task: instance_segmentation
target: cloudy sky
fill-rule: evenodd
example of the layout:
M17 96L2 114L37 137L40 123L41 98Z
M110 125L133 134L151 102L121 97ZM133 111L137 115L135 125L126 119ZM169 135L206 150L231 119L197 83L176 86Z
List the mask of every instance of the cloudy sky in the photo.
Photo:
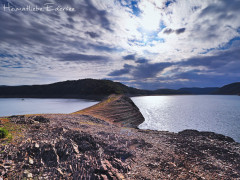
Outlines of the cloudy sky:
M73 80L86 78L103 79L108 79L121 82L127 85L139 88L147 89L193 87L209 87L220 86L240 80L240 0L119 0L0 0L0 85L43 84L66 80ZM42 8L42 11L32 11L35 7Z

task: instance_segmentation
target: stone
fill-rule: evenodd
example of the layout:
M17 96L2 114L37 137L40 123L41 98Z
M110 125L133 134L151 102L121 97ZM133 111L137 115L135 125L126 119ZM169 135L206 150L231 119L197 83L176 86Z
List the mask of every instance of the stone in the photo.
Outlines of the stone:
M27 178L33 178L33 177L32 173L28 173L27 176Z
M46 165L50 167L54 167L57 166L58 162L57 161L57 156L51 144L46 144L42 147L41 152L41 156L43 161Z
M32 178L32 172L31 174L28 170L24 170L23 175L24 173L24 176L28 178Z
M40 147L38 143L35 143L34 147L35 145L35 148L39 148Z
M37 116L34 118L34 122L35 121L42 123L47 123L51 121L49 119L42 116Z
M29 164L33 165L32 164L34 163L33 159L29 157Z

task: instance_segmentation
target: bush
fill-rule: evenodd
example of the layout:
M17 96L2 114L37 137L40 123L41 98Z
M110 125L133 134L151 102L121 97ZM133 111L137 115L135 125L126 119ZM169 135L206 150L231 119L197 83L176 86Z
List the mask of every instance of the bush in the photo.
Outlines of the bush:
M2 127L0 127L0 138L4 138L8 136L8 130Z

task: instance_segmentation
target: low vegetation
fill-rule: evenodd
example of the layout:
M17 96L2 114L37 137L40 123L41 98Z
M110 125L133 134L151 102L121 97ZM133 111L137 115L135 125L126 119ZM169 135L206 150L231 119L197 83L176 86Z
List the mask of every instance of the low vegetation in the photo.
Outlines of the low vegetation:
M1 138L6 138L7 137L9 133L8 130L3 127L0 127L0 138L3 139Z
M23 132L22 134L24 127L24 125L22 125L16 124L12 122L7 118L0 118L0 143L7 142L13 142L22 137L23 137ZM15 139L14 140L14 141L11 140Z

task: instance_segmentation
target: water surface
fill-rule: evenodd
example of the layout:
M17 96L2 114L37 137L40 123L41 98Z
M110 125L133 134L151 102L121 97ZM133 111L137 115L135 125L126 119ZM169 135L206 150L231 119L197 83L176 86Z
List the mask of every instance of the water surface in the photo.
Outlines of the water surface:
M240 96L216 95L181 95L179 96L149 96L137 97L131 98L134 102L139 108L141 112L145 118L145 122L140 125L139 128L144 129L148 129L164 131L177 132L187 129L195 129L201 131L210 131L226 135L232 137L236 141L240 142Z
M85 108L93 105L97 103L96 101L85 100L81 99L55 99L27 98L23 98L25 99L19 98L0 98L0 117L3 116L17 115L30 114L52 113L71 113Z

